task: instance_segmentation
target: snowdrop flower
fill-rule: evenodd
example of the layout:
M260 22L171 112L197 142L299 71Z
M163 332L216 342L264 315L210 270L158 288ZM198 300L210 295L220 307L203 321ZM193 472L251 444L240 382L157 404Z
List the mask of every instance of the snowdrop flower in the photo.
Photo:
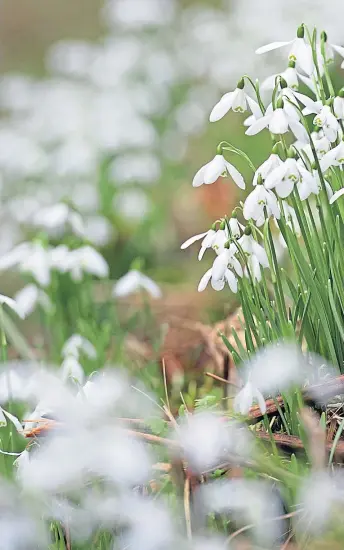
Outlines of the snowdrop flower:
M263 246L259 245L255 240L251 234L251 229L247 227L244 234L238 241L238 243L246 255L247 257L247 263L249 268L252 275L257 281L261 281L261 267L265 268L269 266L268 258L265 250ZM246 265L244 272L248 278L248 270Z
M247 220L251 219L255 220L257 225L259 226L263 224L267 215L268 217L273 216L279 220L280 212L277 199L273 192L266 189L262 184L258 184L252 192L248 196L245 201L243 211L244 218Z
M267 110L265 115L252 124L245 133L248 135L255 135L267 127L272 134L284 134L290 129L297 139L307 141L307 135L303 126L295 117L295 113L294 108L290 109L290 105L280 97L277 102L277 108L274 110Z
M90 341L84 337L78 334L74 334L66 341L62 349L62 354L64 357L71 356L78 357L81 350L88 358L95 359L97 355L96 349Z
M59 203L52 206L44 208L35 214L33 221L34 224L49 230L60 230L67 225L69 225L74 233L79 236L84 236L84 229L82 217L79 213L71 209L65 203Z
M231 176L233 180L240 189L245 189L245 184L244 180L242 176L236 168L226 160L222 154L217 154L212 161L201 167L194 177L193 182L193 187L198 187L204 184L211 184L215 182L219 177L223 175L227 175Z
M224 249L215 260L212 267L202 276L198 286L198 291L203 292L211 280L211 285L214 290L219 291L223 289L226 282L234 294L237 292L237 278L231 270L232 269L236 270L237 275L241 277L243 273L240 263L234 255L236 251L235 246L231 245L229 249Z
M46 312L52 310L53 306L47 294L41 289L34 284L29 284L15 294L14 298L21 313L23 318L28 317L34 310L38 303Z
M82 385L85 379L85 375L82 367L77 358L73 355L67 355L63 361L61 367L61 379L65 382L69 379L75 380L78 384Z
M268 176L274 169L279 167L282 163L282 161L278 154L272 152L268 159L261 164L256 171L254 175L253 182L252 181L253 186L256 186L260 175L264 182Z
M337 119L342 120L344 120L344 88L342 88L339 92L338 96L335 97L333 101L333 105L334 113Z
M244 90L244 79L242 79L238 82L237 87L234 91L224 94L218 103L214 107L211 112L210 117L210 122L215 122L223 118L228 112L231 108L234 112L238 112L242 113L247 110L248 102L248 97Z
M300 26L297 31L297 37L291 41L283 42L276 42L268 44L257 49L255 54L262 54L285 46L290 45L291 47L289 51L289 60L295 61L297 70L301 69L307 75L311 76L314 70L314 65L312 57L312 51L310 45L305 42L304 37L304 27Z
M8 420L13 424L18 432L18 433L22 433L23 432L23 428L20 422L17 417L16 417L7 411L0 407L0 427L4 427L8 425L7 424Z
M17 314L20 318L24 318L24 316L20 306L18 304L15 299L0 294L0 304L1 306L5 305L8 307Z
M181 246L182 251L187 248L194 243L202 239L201 247L199 252L198 259L201 260L204 254L207 249L212 247L215 240L217 232L212 228L206 232L194 236L187 239Z
M330 203L331 204L332 204L340 197L344 194L344 187L333 194L329 201Z
M77 249L70 251L67 263L67 268L73 280L77 282L82 279L83 273L87 273L102 278L109 276L109 267L102 255L91 246L84 246Z
M263 116L263 114L259 105L257 102L248 96L246 97L247 101L252 112L253 113L249 117L244 120L244 126L250 126L259 119Z
M276 79L279 75L282 79L286 81L288 88L294 89L298 90L298 74L295 68L295 62L290 60L288 68L284 71L278 74L273 75L264 80L261 86L261 90L270 90L274 89L276 83Z
M254 386L250 380L248 380L243 388L239 391L234 400L234 410L239 413L243 415L247 415L251 407L256 400L263 415L266 413L266 405L265 400L262 394L257 387Z
M324 172L332 166L342 166L344 163L344 141L342 140L337 146L330 150L324 155L320 161L321 170Z
M296 92L294 94L297 99L304 105L306 109L302 110L304 114L312 114L312 113L316 115L313 121L315 125L323 129L324 134L329 140L332 144L335 140L336 141L340 127L338 122L336 118L331 111L331 109L328 105L324 105L319 101L314 101L306 95Z
M31 274L38 283L42 286L48 286L50 282L50 264L49 251L44 248L39 242L26 242L17 246L11 251L7 253L0 258L0 271L9 269L16 267L22 272Z
M241 236L243 229L244 231L244 227L237 219L235 211L234 213L233 211L232 216L228 221L228 223L230 230L231 236L235 238L239 238Z
M295 158L288 158L281 165L272 171L265 181L265 188L270 189L275 188L278 195L282 198L288 197L293 190L295 184L300 184L300 188L304 191L306 188L309 189L309 194L313 192L317 193L317 186L311 173L306 170L302 164L298 164Z
M140 290L144 290L152 297L157 299L161 298L162 294L161 290L157 284L150 278L143 274L136 269L131 270L125 275L118 280L115 284L112 291L112 295L115 297L125 297L135 293Z

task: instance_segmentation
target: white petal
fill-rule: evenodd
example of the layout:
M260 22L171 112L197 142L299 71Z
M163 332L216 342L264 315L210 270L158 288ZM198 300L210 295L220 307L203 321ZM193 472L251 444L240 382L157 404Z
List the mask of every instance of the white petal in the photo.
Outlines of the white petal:
M162 297L162 292L159 286L152 279L145 275L141 274L140 281L140 283L141 287L145 289L153 298L158 299Z
M299 122L294 120L289 119L289 126L291 130L296 138L298 140L305 144L309 143L309 137L307 132L303 125Z
M14 299L8 297L0 294L0 303L1 305L5 304L16 313L19 317L23 318L23 314L20 308Z
M276 197L273 192L269 191L268 192L268 206L270 207L272 214L276 217L274 218L279 219L280 217L280 210L278 202Z
M287 169L287 165L283 162L281 165L276 168L269 174L264 183L265 188L267 189L271 189L280 183L284 177L286 173Z
M333 44L331 44L333 49L341 56L344 57L344 47L335 45Z
M294 92L295 97L308 109L310 113L314 113L315 114L320 113L321 109L317 103L307 96L298 92Z
M204 182L204 173L207 165L203 166L198 170L193 179L192 185L195 187L201 186Z
M248 220L251 218L255 219L255 213L257 209L258 202L260 193L260 187L258 186L249 194L245 201L243 211L243 215L246 220Z
M269 265L268 258L265 250L263 246L259 245L256 241L253 240L252 245L252 249L253 253L257 258L262 267L268 267Z
M17 417L16 417L7 411L6 412L3 408L2 410L4 415L12 422L16 429L17 429L18 433L22 433L23 432L23 428L20 422Z
M227 269L225 273L225 278L232 292L235 293L237 292L238 283L237 279L233 273L228 269Z
M253 123L248 129L245 133L247 135L255 135L267 127L271 119L271 115L265 115L260 118Z
M275 86L276 77L279 75L277 73L266 78L261 85L261 90L272 90Z
M334 193L329 202L331 203L329 204L333 204L338 198L344 194L344 188L341 189Z
M295 56L297 64L308 76L312 75L314 69L314 65L312 57L312 51L310 45L306 44L303 38L295 38L292 49L289 57Z
M14 298L21 313L23 318L25 318L30 315L33 311L38 301L39 290L37 286L33 284L29 284L15 294Z
M235 112L239 112L243 113L246 109L247 108L246 95L243 89L236 89L233 94L232 99L232 110Z
M274 134L283 134L287 132L288 130L288 120L283 110L278 108L273 113L271 117L271 119L269 123L269 130Z
M280 48L285 46L291 43L292 41L283 42L279 41L271 43L270 43L261 47L257 49L255 53L257 54L261 54Z
M245 182L243 177L237 169L232 165L229 162L225 161L225 166L228 172L238 187L242 189L245 189Z
M254 394L254 399L257 400L258 404L262 414L264 415L266 412L266 403L264 398L260 391L256 388L255 387Z
M209 118L210 122L215 122L219 120L224 117L231 108L232 104L233 92L229 92L225 94L224 94L220 100L214 107L212 110Z
M259 105L255 100L250 97L246 95L246 99L251 110L256 120L262 116L262 113Z
M294 181L289 179L285 179L287 180L282 181L278 184L277 184L275 189L277 193L280 198L287 198L293 190L294 188Z
M212 288L216 291L222 291L225 285L225 279L214 279L212 276L211 280L211 284Z
M206 165L204 173L204 184L212 184L221 176L225 169L225 159L222 155L217 154L212 161L211 161Z
M220 254L214 261L212 269L212 276L213 280L216 280L223 279L228 263L230 254L229 250L225 249L225 251Z
M189 238L182 244L180 248L182 249L186 249L187 248L194 243L199 240L200 240L208 234L208 230L207 232L202 233Z
M233 406L235 411L239 412L243 415L247 415L252 404L253 400L253 389L251 383L248 381L244 387L237 395L234 400Z
M198 292L200 292L204 291L208 284L211 278L212 274L212 268L210 268L202 277L199 283L198 288Z

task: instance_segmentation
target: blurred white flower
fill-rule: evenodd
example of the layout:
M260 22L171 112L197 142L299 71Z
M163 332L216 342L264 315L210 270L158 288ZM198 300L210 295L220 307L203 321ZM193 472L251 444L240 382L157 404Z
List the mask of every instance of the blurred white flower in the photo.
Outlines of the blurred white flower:
M277 199L273 192L265 189L264 185L261 184L256 186L254 190L249 194L245 201L243 211L244 218L247 220L252 219L256 221L257 226L262 225L267 217L273 216L278 220L280 217L280 211Z
M215 182L220 176L224 175L231 176L236 185L242 189L245 189L245 183L243 178L236 168L225 159L222 154L217 154L212 161L201 167L194 177L193 182L193 186L197 187L203 184L211 184Z
M65 383L69 378L81 385L83 384L85 378L85 374L83 369L78 359L75 355L66 355L62 363L61 368L61 378Z
M35 307L39 304L44 310L48 312L53 309L53 305L48 295L41 289L34 284L28 284L23 288L15 294L14 298L21 313L23 318L27 317L34 311Z
M66 341L62 349L62 354L64 357L71 356L78 358L80 352L84 353L88 358L95 359L97 355L96 349L90 341L84 337L78 334L74 334Z
M38 226L48 229L58 230L65 229L66 225L69 225L73 232L79 236L83 236L84 232L83 221L81 215L75 211L71 209L64 203L59 203L52 206L40 209L35 215L33 219L33 223Z
M102 278L109 276L109 267L106 261L100 253L91 246L84 246L77 249L69 251L69 254L67 258L67 270L76 282L81 280L84 273L87 273Z
M1 306L5 305L15 312L19 317L24 318L24 315L22 310L20 306L15 299L0 294L0 304Z
M23 429L22 425L18 419L18 418L13 415L12 414L1 407L0 408L0 428L6 426L7 426L8 420L13 424L16 429L18 433L22 433Z
M152 297L156 299L161 298L162 294L161 290L157 284L150 278L135 269L131 270L117 281L114 286L112 292L113 296L118 297L125 297L142 290L145 290Z
M31 274L40 286L48 286L50 282L50 264L49 251L43 247L39 242L25 242L17 246L9 252L0 257L0 272L17 266L20 272Z
M263 415L266 413L266 405L265 400L262 394L259 389L253 386L252 381L248 380L243 388L239 391L234 400L234 410L241 413L243 415L247 415L251 407L256 400Z

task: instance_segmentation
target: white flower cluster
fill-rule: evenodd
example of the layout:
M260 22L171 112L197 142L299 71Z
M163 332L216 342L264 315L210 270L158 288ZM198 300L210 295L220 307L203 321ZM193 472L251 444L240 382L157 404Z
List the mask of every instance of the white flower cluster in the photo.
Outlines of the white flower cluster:
M302 25L298 28L296 38L288 42L275 42L259 48L256 53L260 55L269 51L288 47L288 69L267 79L261 88L273 87L272 101L265 107L260 94L258 80L255 85L249 77L245 76L240 79L235 90L225 94L210 112L210 121L215 122L225 116L230 110L241 113L249 112L250 116L245 121L246 135L252 136L267 128L272 136L273 145L271 155L256 169L245 154L224 141L218 147L216 156L196 173L193 182L194 187L215 182L222 176L231 178L241 189L245 189L245 180L238 171L225 157L226 151L240 155L246 159L254 172L252 181L253 189L247 197L242 207L237 207L230 218L225 218L214 223L210 231L188 239L180 248L185 248L198 240L202 239L199 261L207 248L212 248L217 255L212 266L201 279L198 289L204 291L209 281L215 290L222 290L227 282L233 292L237 292L238 280L244 274L254 280L261 281L261 268L269 267L268 255L257 239L262 234L259 229L270 217L277 223L282 216L287 224L296 234L300 233L299 223L295 210L288 200L295 194L301 202L319 194L323 187L331 204L344 193L344 189L340 189L334 194L326 174L334 167L344 165L343 123L344 119L344 88L336 95L327 99L322 87L322 81L328 66L334 60L335 52L344 59L344 48L327 42L327 34L322 33L316 46L314 58L307 29ZM299 80L307 85L314 99L298 91ZM241 209L244 220L248 222L246 228L237 221L237 214ZM285 138L286 133L294 137L294 143L287 148ZM306 115L312 115L313 131L308 130ZM253 88L254 99L245 91L249 87ZM285 246L285 241L280 234L281 245Z

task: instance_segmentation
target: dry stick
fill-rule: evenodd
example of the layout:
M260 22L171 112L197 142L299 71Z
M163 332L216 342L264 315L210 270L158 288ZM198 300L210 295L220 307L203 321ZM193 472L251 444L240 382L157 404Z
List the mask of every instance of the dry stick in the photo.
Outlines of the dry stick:
M184 510L185 514L186 530L188 540L192 540L191 516L190 501L190 476L187 474L185 478L184 489Z
M241 387L237 384L217 375L210 372L206 372L205 375L216 380L233 386L237 388L239 388Z
M273 439L277 445L288 448L292 450L304 450L304 446L301 439L295 436L291 436L286 434L272 434ZM255 431L254 433L257 437L266 441L271 441L271 434L261 431ZM344 441L338 441L336 451L337 456L344 457ZM326 451L330 453L333 443L333 442L326 442Z

